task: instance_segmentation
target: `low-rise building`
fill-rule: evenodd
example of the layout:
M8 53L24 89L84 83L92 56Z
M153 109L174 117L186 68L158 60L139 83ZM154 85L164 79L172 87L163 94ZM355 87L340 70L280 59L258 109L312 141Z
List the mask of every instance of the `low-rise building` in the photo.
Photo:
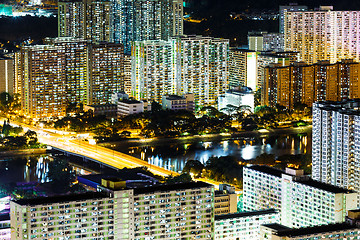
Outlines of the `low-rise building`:
M218 99L218 110L230 114L235 113L233 112L243 110L239 108L243 107L251 111L252 113L254 110L254 93L251 89L247 88L243 88L240 90L230 90L228 91L224 94L219 96Z
M280 221L280 214L277 210L271 209L258 211L237 213L221 215L215 215L215 230L214 239L231 240L260 240L260 226L264 224L279 223Z
M133 114L140 113L144 112L144 102L142 101L133 100L129 99L124 99L120 101L118 101L117 107L117 111L118 117L122 117Z
M220 184L219 186L219 190L215 192L215 200L214 207L215 215L225 214L232 213L236 213L237 211L237 195L235 192L235 187L231 186L227 184Z
M185 94L184 96L172 95L166 95L162 97L162 107L163 109L178 110L187 110L193 112L195 109L194 95L192 94Z
M265 166L252 165L254 166L244 167L243 179L244 203L244 207L245 211L252 211L273 208L281 211L281 224L291 227L305 227L344 222L348 210L357 208L357 193L351 190L334 186L313 180L304 174L302 170L287 168L285 171Z
M350 239L360 239L360 228L349 224L343 223L316 226L312 227L298 228L289 228L285 226L276 223L274 224L267 224L260 227L260 240L296 240L325 239L329 240Z
M117 105L115 104L104 104L100 105L85 105L84 107L84 111L91 111L94 117L95 116L103 115L109 118L113 118L117 116Z

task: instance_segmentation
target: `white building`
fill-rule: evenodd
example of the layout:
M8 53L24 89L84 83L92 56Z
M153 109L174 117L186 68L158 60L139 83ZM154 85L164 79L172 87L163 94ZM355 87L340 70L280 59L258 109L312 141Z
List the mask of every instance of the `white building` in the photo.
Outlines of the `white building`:
M254 31L256 32L249 32L248 35L248 42L249 50L252 51L264 51L263 47L264 45L264 39L263 35L267 33L266 31L262 31L258 32Z
M0 211L0 239L3 240L11 240L11 234L10 221L10 217L8 213L6 214L2 214Z
M284 13L285 51L298 51L300 54L300 60L310 64L316 63L321 60L329 60L332 64L344 59L353 59L356 61L360 61L360 39L358 36L360 32L360 11L333 11L333 6L321 6L319 10L309 11L288 11Z
M296 228L289 228L285 226L276 223L274 224L267 224L260 227L261 231L260 236L260 240L299 240L322 239L334 240L343 239L360 239L360 228L355 226L350 225L345 223L341 223L325 225L316 226L312 227Z
M195 109L194 94L185 94L185 96L171 95L167 95L162 97L162 107L163 109L178 110L187 110L193 112Z
M117 113L118 117L123 117L128 115L135 114L139 113L144 112L144 102L142 101L132 100L128 99L124 99L120 101L118 101L117 108Z
M240 87L245 86L250 88L255 91L257 88L256 84L257 82L257 53L258 52L244 49L231 49L229 55L229 83L230 87Z
M329 102L331 101L313 103L313 127L312 150L312 175L314 179L329 184L354 190L360 192L359 180L360 182L360 104L360 100L349 100L344 102Z
M125 183L114 179L108 180L103 179L101 189L105 193L95 192L82 194L63 196L32 199L24 199L11 202L11 239L23 240L28 239L41 240L45 238L62 240L67 239L151 239L191 239L196 238L212 240L212 235L214 220L213 210L214 190L212 186L202 182L192 183L182 183L174 185L156 185L147 187L125 188Z
M250 90L252 89L247 89L245 90L230 90L219 96L218 101L218 110L226 113L230 113L231 114L233 112L227 112L233 110L230 108L238 108L242 106L244 107L248 107L252 113L254 110L254 92Z
M234 213L238 212L237 211L237 207L238 199L237 194L235 191L235 187L231 186L227 184L219 184L219 190L215 191L215 195L214 210L215 215Z
M220 239L227 240L260 240L260 226L264 224L280 223L280 213L272 208L267 210L263 210L250 212L232 213L234 214L215 215L215 230L214 239L216 240Z
M287 168L286 172L265 166L255 166L244 167L244 184L243 188L244 194L244 209L247 211L252 211L271 208L278 209L281 213L281 223L289 227L303 227L344 222L348 210L357 208L357 194L353 191L312 180L308 176L304 176L302 170L296 170Z
M218 95L224 93L227 87L228 71L228 56L229 40L209 37L195 36L183 36L179 37L173 37L166 41L139 41L133 42L133 48L131 57L132 67L132 74L131 81L132 85L131 96L138 100L156 101L161 103L163 95L182 95L188 93L194 93L195 104L206 105L215 105Z

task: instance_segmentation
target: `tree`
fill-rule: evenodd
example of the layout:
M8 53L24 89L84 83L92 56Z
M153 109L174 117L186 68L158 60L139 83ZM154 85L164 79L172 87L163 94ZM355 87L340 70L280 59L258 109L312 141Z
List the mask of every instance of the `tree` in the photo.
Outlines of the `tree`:
M23 135L27 138L28 145L32 146L37 144L38 142L37 133L35 131L29 130Z
M0 109L4 111L8 111L12 102L13 102L13 98L10 94L6 92L2 92L1 94L0 92Z
M49 166L48 177L51 183L52 188L54 192L60 193L64 193L68 191L70 187L70 183L74 180L75 176L67 160L61 159L57 159L49 163Z
M204 166L200 161L196 160L188 160L186 163L186 164L182 171L184 173L191 173L197 176L201 175L201 173L204 168Z
M184 183L192 182L192 179L190 175L186 173L182 173L181 175L173 177L173 176L166 177L165 181L167 184L171 184Z

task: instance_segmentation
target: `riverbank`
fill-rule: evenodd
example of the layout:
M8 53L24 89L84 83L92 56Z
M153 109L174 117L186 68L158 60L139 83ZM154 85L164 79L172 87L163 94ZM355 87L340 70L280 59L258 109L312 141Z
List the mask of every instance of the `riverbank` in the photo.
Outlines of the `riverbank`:
M24 149L18 150L4 151L0 152L0 157L20 156L23 155L34 155L45 154L47 153L47 149L45 148L38 148L36 149Z
M142 138L132 138L126 139L122 141L112 142L107 142L99 144L100 145L106 147L112 148L112 144L125 144L123 145L138 143L144 144L149 143L163 143L165 142L170 144L176 142L183 140L193 142L205 141L224 140L232 139L237 138L252 138L270 136L275 136L287 134L306 134L312 132L312 124L307 126L287 128L271 129L263 129L252 131L244 131L233 133L208 134L204 135L200 135L177 137L170 138L168 137Z

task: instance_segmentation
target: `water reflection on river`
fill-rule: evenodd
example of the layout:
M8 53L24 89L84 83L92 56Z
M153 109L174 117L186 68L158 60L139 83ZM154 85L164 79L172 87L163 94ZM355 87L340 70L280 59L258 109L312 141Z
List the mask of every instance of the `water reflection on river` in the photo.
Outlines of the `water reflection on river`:
M274 136L250 137L242 137L230 139L216 139L199 141L180 139L173 139L168 141L160 140L156 140L149 142L136 141L119 143L115 148L120 151L140 158L151 164L175 171L181 171L185 165L186 161L190 159L195 159L205 163L211 156L234 156L238 158L247 160L255 158L263 153L272 154L279 156L287 154L311 154L311 132L309 133Z
M60 158L64 158L64 155L61 153L55 152L41 155L24 156L4 157L0 157L0 184L15 182L38 182L43 183L49 181L47 174L49 170L49 163L55 159ZM80 161L76 161L81 165L74 163L75 159L71 158L66 158L64 159L70 160L70 164L77 174L81 175L86 174L90 174L93 170L90 170L86 167L81 166L85 164L88 165L91 163L84 163ZM92 172L97 172L95 170Z
M48 167L49 162L53 159L51 155L39 155L37 156L33 156L11 157L4 157L0 159L0 183L19 182L32 182L37 181L42 183L48 181L47 177Z

